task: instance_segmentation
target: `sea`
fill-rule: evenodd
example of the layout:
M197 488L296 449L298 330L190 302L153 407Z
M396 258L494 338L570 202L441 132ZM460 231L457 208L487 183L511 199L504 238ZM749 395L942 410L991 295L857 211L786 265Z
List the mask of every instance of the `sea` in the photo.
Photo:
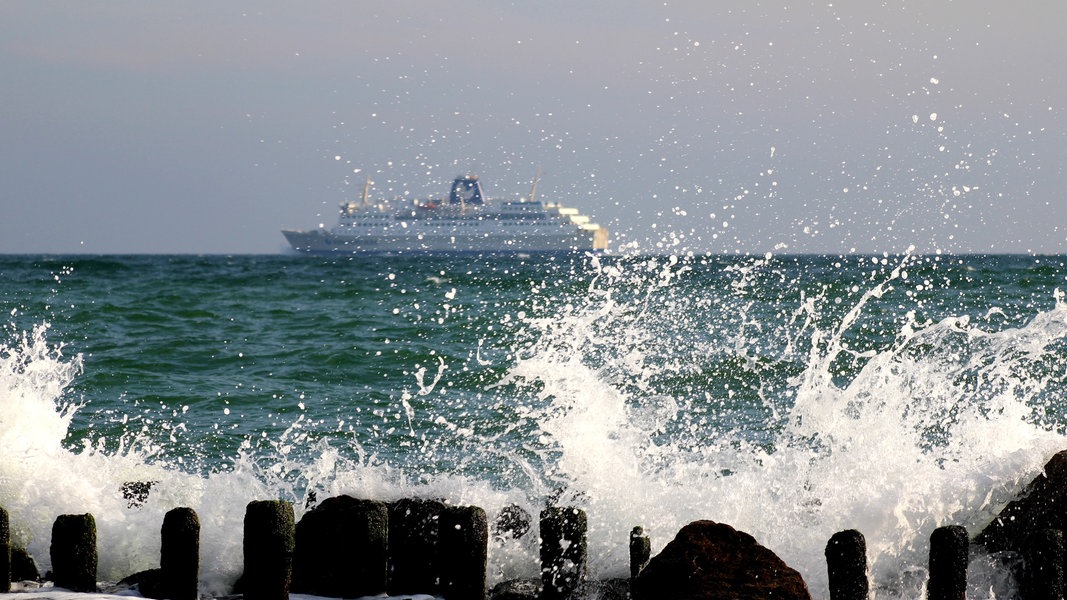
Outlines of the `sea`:
M628 535L642 525L656 554L690 521L708 519L745 531L801 573L816 599L828 597L824 548L833 533L852 528L864 534L874 598L920 598L926 584L929 536L940 525L962 525L975 535L1067 444L1067 256L914 254L870 255L448 256L0 256L0 503L9 513L13 540L48 571L51 525L59 514L92 512L98 526L99 580L108 583L158 565L162 516L177 505L194 508L201 519L201 595L225 596L242 570L242 521L248 501L289 500L298 518L315 502L339 494L384 500L414 497L482 507L490 520L488 583L538 576L538 536L497 533L493 523L506 507L517 506L534 518L546 504L579 507L587 513L591 579L628 575ZM1016 590L1004 557L974 553L969 571L969 598L1011 598ZM142 504L123 496L127 482L152 483Z

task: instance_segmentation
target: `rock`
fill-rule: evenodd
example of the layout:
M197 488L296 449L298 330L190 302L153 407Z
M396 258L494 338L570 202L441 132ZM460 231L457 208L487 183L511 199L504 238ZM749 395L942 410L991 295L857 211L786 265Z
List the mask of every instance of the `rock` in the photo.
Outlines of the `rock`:
M539 600L542 588L542 584L540 579L516 579L502 582L493 587L489 596L490 600Z
M137 591L145 598L169 598L165 594L166 587L163 582L163 572L161 568L157 568L138 572L132 575L125 577L116 584L116 589L131 588L136 587Z
M141 508L149 497L151 489L158 481L131 481L125 482L121 485L121 491L124 499L127 500L127 508Z
M11 553L11 581L26 581L41 582L40 572L34 560L23 547L13 547Z
M651 560L634 582L633 595L636 600L752 600L769 598L810 600L810 594L805 583L798 572L788 566L770 550L757 543L754 538L727 525L708 521L696 521L685 526L663 550Z
M974 541L984 546L987 551L994 552L1007 550L1022 551L1030 535L1048 528L1064 530L1067 526L1067 451L1061 451L1052 457L1045 466L1043 473L1037 476L1016 499L1006 505L996 518L976 536Z
M494 536L498 539L512 538L517 539L522 537L530 530L532 518L530 514L520 506L516 504L509 504L501 509L494 522Z

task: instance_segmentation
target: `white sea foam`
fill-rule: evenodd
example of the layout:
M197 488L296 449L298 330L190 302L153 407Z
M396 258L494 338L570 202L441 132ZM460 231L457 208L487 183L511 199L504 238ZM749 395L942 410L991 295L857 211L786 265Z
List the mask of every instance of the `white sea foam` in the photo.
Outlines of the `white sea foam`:
M864 353L864 366L845 382L835 374L834 361L853 353L845 339L865 310L908 270L901 264L852 298L853 308L827 328L824 313L832 301L822 297L803 297L788 324L759 323L750 307L760 276L774 261L768 257L731 270L734 304L671 293L688 272L684 260L658 259L624 266L596 264L585 301L522 317L525 338L499 387L536 383L537 395L515 409L532 432L519 451L495 447L498 436L477 439L490 452L500 452L527 475L528 489L502 489L490 482L443 472L413 482L350 441L352 453L341 452L336 441L311 439L301 416L263 454L248 442L230 468L204 476L189 474L131 432L115 452L89 440L73 451L64 443L77 406L66 391L81 373L82 361L49 341L44 325L0 349L0 504L10 511L13 535L47 569L51 524L58 513L94 513L101 549L100 578L109 581L158 565L158 532L165 512L176 505L193 507L201 518L202 593L224 595L241 570L241 529L247 501L280 497L293 500L299 518L305 488L323 497L344 493L389 500L411 494L495 509L516 502L536 514L538 499L553 495L585 509L590 521L591 574L598 577L621 576L627 572L626 539L633 525L643 525L658 552L686 522L711 518L750 533L801 572L818 598L826 593L823 547L833 532L854 528L865 534L872 575L880 597L921 597L929 535L936 526L961 523L974 534L1066 441L1040 414L1057 409L1041 394L1050 375L1040 367L1052 346L1067 340L1067 306L1058 294L1052 307L1020 327L986 331L963 316L928 322L905 319L888 347ZM769 392L760 394L773 421L759 440L695 419L690 399L647 392L662 372L685 372L687 356L653 356L664 344L696 342L656 339L662 332L648 325L655 317L684 319L687 311L721 311L733 328L722 336L741 368L758 369L765 359L768 331L781 327L779 355L802 356L803 368L788 385L788 402ZM535 535L490 545L490 582L538 573ZM156 481L145 505L131 509L119 490L125 481ZM971 583L978 596L992 596L995 577L976 567ZM439 385L444 362L428 387L420 370L409 397ZM708 381L708 402L726 402L732 394ZM312 446L314 460L294 458L293 446ZM461 436L482 436L469 427L453 424ZM434 452L431 441L423 439L417 451ZM410 428L414 407L404 407Z

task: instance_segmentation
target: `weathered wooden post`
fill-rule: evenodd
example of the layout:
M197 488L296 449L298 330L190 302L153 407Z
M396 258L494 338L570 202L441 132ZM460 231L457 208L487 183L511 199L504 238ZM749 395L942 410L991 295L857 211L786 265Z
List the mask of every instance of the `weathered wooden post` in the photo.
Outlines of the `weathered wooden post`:
M295 532L294 515L292 505L284 501L254 501L247 504L244 522L244 599L249 600L289 600Z
M385 594L387 586L387 555L389 520L388 508L385 503L343 495L325 499L313 509L305 513L296 527L296 545L293 561L293 591L297 593L339 598L354 598Z
M6 593L10 591L11 577L12 573L11 566L11 546L9 516L5 508L0 507L0 593Z
M1055 529L1044 529L1032 533L1027 537L1023 553L1025 568L1022 585L1022 599L1027 600L1062 600L1064 596L1064 537L1062 531Z
M865 539L858 530L846 530L834 534L827 543L825 550L831 600L868 600L869 586L867 572Z
M440 569L442 574L441 593L446 600L485 600L487 580L486 574L488 545L488 523L486 514L483 509L473 506L447 507L441 515L439 542Z
M929 573L929 581L927 591L927 600L966 600L967 570L969 558L969 539L966 529L961 526L946 526L935 529L930 538Z
M192 508L178 507L166 513L161 530L161 568L165 597L171 600L196 600L198 596L199 550L200 523L196 513Z
M631 583L639 575L641 571L647 564L651 556L651 551L650 538L644 534L643 526L635 526L631 532L629 542L630 572L630 579Z
M77 592L97 592L97 535L95 520L91 514L69 515L58 516L53 525L50 552L53 574L54 586Z
M542 600L562 600L572 595L584 582L588 552L586 539L587 519L585 512L577 508L549 507L540 512L540 544L541 574L543 586Z
M436 564L440 517L445 508L442 502L420 499L401 499L389 505L389 531L388 544L389 566L388 595L399 595L437 592L441 572Z

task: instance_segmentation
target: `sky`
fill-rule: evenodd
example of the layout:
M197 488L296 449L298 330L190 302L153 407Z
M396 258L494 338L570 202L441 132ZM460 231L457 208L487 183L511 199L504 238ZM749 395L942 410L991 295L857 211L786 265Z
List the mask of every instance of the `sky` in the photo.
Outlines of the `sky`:
M1067 3L976 0L927 2L651 1L376 0L183 2L8 0L0 4L0 253L279 253L287 247L279 230L333 226L340 202L359 198L369 176L374 196L421 198L443 196L456 174L477 174L491 198L525 197L539 171L538 197L576 207L612 232L612 248L621 252L809 253L982 252L1067 253L1067 198L1065 192L1067 81Z

